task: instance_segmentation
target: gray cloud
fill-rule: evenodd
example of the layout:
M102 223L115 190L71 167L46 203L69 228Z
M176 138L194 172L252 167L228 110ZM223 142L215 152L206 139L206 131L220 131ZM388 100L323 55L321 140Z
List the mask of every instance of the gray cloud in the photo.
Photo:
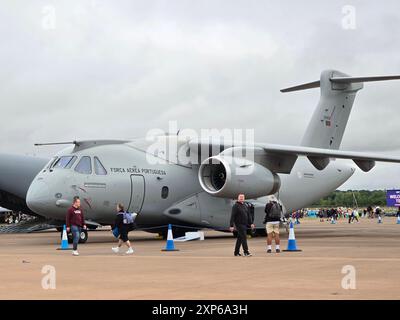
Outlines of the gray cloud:
M254 128L257 141L276 143L298 144L319 98L318 90L282 95L279 88L318 79L322 69L336 68L354 75L391 74L400 73L400 33L396 32L400 19L399 4L394 0L384 4L362 1L351 1L356 10L357 26L356 30L344 30L341 25L343 7L348 1L321 2L263 1L113 1L88 0L84 1L31 1L6 1L2 3L0 34L3 48L0 52L0 106L1 110L0 147L2 151L50 156L57 148L33 148L34 142L98 138L128 138L143 136L152 128L168 129L168 120L177 120L181 128ZM368 84L359 94L343 142L343 149L398 154L398 111L400 82ZM388 188L396 186L400 170L396 165L379 164L371 174L357 173L343 188ZM42 27L45 6L54 6L56 21L55 29L47 30Z

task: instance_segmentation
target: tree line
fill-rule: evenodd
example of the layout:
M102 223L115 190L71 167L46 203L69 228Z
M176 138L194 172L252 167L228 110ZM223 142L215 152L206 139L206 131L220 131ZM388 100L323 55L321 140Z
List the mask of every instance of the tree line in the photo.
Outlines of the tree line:
M355 207L355 200L357 201L358 207L377 206L386 206L386 190L376 190L372 191L366 190L354 190L343 191L337 190L327 196L321 199L313 205L319 207Z

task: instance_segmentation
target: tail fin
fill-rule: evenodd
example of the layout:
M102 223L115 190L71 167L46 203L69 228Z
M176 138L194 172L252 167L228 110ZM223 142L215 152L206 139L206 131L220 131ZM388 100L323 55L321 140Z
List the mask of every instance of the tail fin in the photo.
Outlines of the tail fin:
M320 79L321 80L281 90L281 92L290 92L320 87L320 100L303 138L301 145L304 146L329 149L339 149L357 92L363 88L363 82L394 80L400 79L400 76L351 77L341 72L333 70L327 70L322 72Z

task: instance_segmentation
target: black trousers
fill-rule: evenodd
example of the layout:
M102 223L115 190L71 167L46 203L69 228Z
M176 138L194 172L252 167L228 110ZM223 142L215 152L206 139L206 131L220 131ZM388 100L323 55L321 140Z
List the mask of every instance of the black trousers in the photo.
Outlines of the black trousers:
M237 235L237 239L234 254L239 254L240 250L241 245L243 248L244 253L248 253L249 251L247 241L247 226L245 225L236 225Z

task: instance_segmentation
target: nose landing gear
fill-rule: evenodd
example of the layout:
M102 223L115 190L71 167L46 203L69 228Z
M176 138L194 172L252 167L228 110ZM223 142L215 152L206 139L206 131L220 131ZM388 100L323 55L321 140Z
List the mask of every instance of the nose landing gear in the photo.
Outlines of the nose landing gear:
M88 231L83 229L82 229L80 234L79 243L86 243L88 239Z

